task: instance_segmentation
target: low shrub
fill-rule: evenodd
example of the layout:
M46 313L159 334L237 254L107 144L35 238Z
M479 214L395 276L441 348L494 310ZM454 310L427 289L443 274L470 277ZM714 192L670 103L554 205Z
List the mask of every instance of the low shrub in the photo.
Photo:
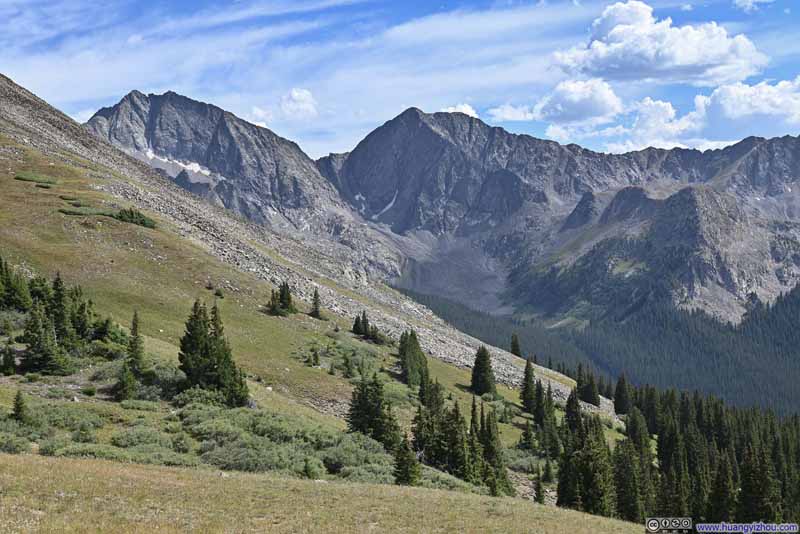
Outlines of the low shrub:
M121 210L113 216L116 219L123 222L134 224L152 229L156 227L156 222L152 219L146 216L138 210L134 208L130 208Z
M95 386L91 385L87 386L86 386L81 389L81 393L85 395L85 396L94 397L96 394L97 390Z
M151 445L171 450L172 446L172 439L167 435L155 429L144 426L122 430L113 435L111 439L112 445L125 449L144 445Z
M173 403L178 407L184 407L193 404L201 404L221 407L225 405L225 401L224 397L220 392L212 390L208 390L197 387L193 387L178 394L172 399Z
M342 469L339 474L342 479L352 482L366 483L389 484L394 483L394 469L392 465L376 464L368 464L357 466L349 466Z
M0 435L0 452L11 454L19 454L29 452L30 448L30 444L27 439L22 438L10 433L2 432Z
M72 442L69 436L62 434L45 439L40 443L39 450L39 454L47 456L56 456L59 451L69 446Z
M120 403L120 406L125 409L134 410L153 412L156 412L160 410L160 406L157 402L142 400L137 400L131 399L129 400L125 400Z

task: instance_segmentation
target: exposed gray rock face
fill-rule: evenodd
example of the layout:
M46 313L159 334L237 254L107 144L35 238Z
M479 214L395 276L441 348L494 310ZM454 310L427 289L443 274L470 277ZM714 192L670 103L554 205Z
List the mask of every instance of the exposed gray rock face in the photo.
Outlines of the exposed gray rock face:
M92 133L156 167L164 168L182 187L260 223L282 224L287 221L297 227L318 225L332 215L347 213L334 189L319 173L314 162L303 153L296 144L278 136L271 131L246 122L219 108L169 92L162 95L146 95L134 90L113 107L100 109L85 125Z
M488 311L503 312L521 308L567 313L606 306L625 293L638 300L648 288L686 308L700 307L728 320L738 320L751 291L767 302L799 281L794 248L800 241L796 223L800 221L800 139L791 137L767 140L752 137L721 151L647 149L618 156L510 133L459 113L427 114L413 107L372 132L348 154L332 154L313 163L296 145L217 108L170 93L161 96L132 93L116 106L99 111L87 124L91 132L167 171L181 187L254 220L353 249L352 268L417 291L439 294ZM666 289L655 283L665 277L675 283Z

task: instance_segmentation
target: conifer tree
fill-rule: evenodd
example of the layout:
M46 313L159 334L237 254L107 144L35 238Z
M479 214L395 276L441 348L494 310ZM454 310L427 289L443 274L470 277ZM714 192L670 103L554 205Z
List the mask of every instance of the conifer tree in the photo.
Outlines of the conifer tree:
M545 497L544 488L542 482L542 478L541 474L537 474L534 484L535 502L541 504L545 504Z
M535 449L535 445L533 429L529 420L526 425L520 438L519 444L519 448L525 450L532 451Z
M16 373L16 365L14 353L12 349L9 341L7 341L3 351L2 358L2 362L0 362L0 367L2 374L8 376L12 375Z
M619 517L625 520L641 524L644 518L644 501L641 493L639 455L635 445L628 438L616 445L614 453L614 473L617 510Z
M388 451L394 451L399 446L401 439L399 428L392 412L390 403L385 399L382 382L375 374L371 380L367 380L363 375L353 392L351 403L347 418L349 432L359 432L369 436L383 444Z
M484 461L485 477L487 481L491 480L495 485L496 490L498 495L514 495L514 490L508 478L504 457L498 431L497 422L494 411L490 411L486 416L482 431L482 444L484 456Z
M736 509L736 491L733 484L732 472L728 458L726 454L722 454L718 463L717 470L711 495L710 496L708 506L707 520L711 522L729 522L733 520Z
M618 380L614 394L614 404L615 412L620 415L624 415L629 413L631 409L630 389L627 383L625 375L623 373Z
M405 332L401 335L399 347L399 355L401 370L401 379L411 387L418 387L422 385L427 378L428 374L427 359L420 346L416 332L412 330Z
M474 364L472 371L471 388L472 392L478 395L482 395L488 393L492 395L496 395L496 388L494 376L491 363L491 358L488 349L482 345L477 351Z
M738 504L737 521L746 523L759 521L768 522L779 522L781 518L781 499L779 487L775 478L774 467L763 450L758 450L754 445L749 445L745 452L741 466L741 487Z
M310 316L319 320L323 319L321 308L321 301L318 289L315 287L314 291L312 303L312 309L310 313Z
M210 324L206 307L198 299L194 304L190 315L185 325L185 332L180 341L180 347L179 360L180 368L186 375L188 385L206 388L210 385L205 382L206 371L211 364L209 360L210 342L209 334Z
M290 287L288 282L283 282L279 287L279 298L280 306L283 311L288 314L294 313L297 311L294 305Z
M551 462L549 455L545 462L545 468L543 474L542 480L547 483L551 483L555 480Z
M568 397L566 405L564 421L570 432L578 436L582 435L582 428L583 424L581 407L578 397L577 389L573 389Z
M522 386L520 394L521 403L525 411L530 414L534 414L537 408L536 404L537 400L536 393L536 386L534 382L534 371L530 359L527 359L526 362Z
M30 415L25 398L24 397L21 390L18 389L15 396L12 411L12 418L21 424L27 424L30 420Z
M114 387L114 396L117 401L123 401L135 398L138 387L138 383L134 374L128 361L125 361L119 375L118 380Z
M371 326L367 314L363 309L361 317L361 334L366 337L369 337L371 330Z
M544 389L541 380L537 380L534 393L534 400L533 407L534 405L533 415L535 424L541 428L544 428L546 416L547 406Z
M395 451L395 470L394 472L396 484L403 485L413 486L418 485L421 477L421 467L411 446L407 434Z
M128 346L127 355L131 370L136 377L141 377L144 367L144 344L139 331L139 322L138 313L134 311L131 327Z
M511 345L510 352L518 357L522 357L522 353L521 349L518 334L514 333L511 338Z
M361 320L361 316L358 314L356 314L352 329L352 333L356 335L363 335L363 330Z

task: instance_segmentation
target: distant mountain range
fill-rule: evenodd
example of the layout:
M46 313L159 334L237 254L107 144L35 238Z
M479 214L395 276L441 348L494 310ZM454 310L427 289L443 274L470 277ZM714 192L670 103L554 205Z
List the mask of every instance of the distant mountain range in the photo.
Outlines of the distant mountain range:
M508 132L461 113L426 113L412 107L372 132L348 154L332 154L314 162L296 144L220 109L173 93L148 96L134 90L113 107L101 109L85 125L92 133L158 168L183 187L259 223L337 241L360 250L358 266L403 288L445 297L488 312L535 312L555 320L621 316L648 301L669 300L684 309L703 309L720 318L738 322L753 294L768 302L800 281L800 138L790 136L767 140L753 137L719 151L649 149L615 156ZM376 250L373 255L363 253L365 247Z

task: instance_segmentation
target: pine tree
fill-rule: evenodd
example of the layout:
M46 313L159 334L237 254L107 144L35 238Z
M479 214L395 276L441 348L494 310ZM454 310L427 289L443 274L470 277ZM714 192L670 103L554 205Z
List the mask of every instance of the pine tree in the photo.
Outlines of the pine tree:
M525 450L532 451L535 449L535 445L533 429L531 424L528 420L520 438L519 444L519 448Z
M136 377L141 377L144 367L144 343L139 331L139 322L138 313L134 311L131 327L128 346L127 355L131 370Z
M518 357L522 357L522 353L521 349L518 334L514 333L511 338L511 345L510 352Z
M347 418L349 432L359 432L369 436L383 444L388 451L394 451L399 446L401 439L399 427L393 415L390 403L385 399L382 382L375 374L370 382L363 376L353 391L351 403Z
M779 522L781 518L781 499L779 487L775 478L774 467L764 450L760 451L750 444L745 452L741 466L741 487L738 504L737 521L746 523L759 521L768 522Z
M212 309L209 336L209 345L210 353L207 359L212 363L207 370L206 382L214 388L220 391L226 400L228 406L236 407L245 406L249 400L249 391L244 374L234 363L231 349L224 334L224 328L218 304L216 302Z
M371 330L371 326L366 312L364 309L361 316L361 332L364 337L369 337Z
M614 408L616 413L620 415L624 415L629 413L631 409L630 389L627 383L625 375L623 373L618 380L614 394Z
M520 397L523 408L527 413L532 414L536 412L537 393L534 381L534 371L530 359L527 359L525 367L524 374Z
M352 329L352 333L356 335L363 335L363 330L361 320L361 316L358 314L356 314Z
M484 456L484 462L485 476L486 480L493 482L496 492L492 494L504 495L514 495L514 491L507 474L502 446L500 442L499 433L497 426L497 421L493 410L486 415L482 431L482 444ZM494 486L490 485L490 489Z
M207 369L212 365L209 360L210 342L209 332L210 324L206 307L198 299L194 304L190 315L185 326L185 332L180 341L180 347L179 360L180 368L186 375L189 387L196 386L206 388L210 385L205 382Z
M411 387L420 387L427 379L428 374L427 359L420 346L416 332L412 330L405 332L401 335L399 349L399 355L401 370L401 379Z
M315 287L314 291L312 303L312 309L310 313L310 316L319 320L323 319L321 308L321 301L318 289Z
M407 434L395 452L395 470L394 472L396 484L403 485L414 486L418 485L421 478L421 467L411 446Z
M573 389L568 397L566 405L564 421L568 429L575 435L580 436L582 433L582 428L583 424L581 407L578 397L577 389Z
M68 303L68 299L66 287L61 277L60 273L57 273L52 285L52 295L48 306L47 313L51 319L54 327L57 341L64 346L70 346L74 341L75 333L69 320Z
M545 422L547 415L547 404L544 389L541 380L537 380L534 393L534 400L533 407L534 405L533 415L535 424L540 428L544 428Z
M114 387L114 396L117 401L122 401L132 399L135 397L138 387L138 383L128 361L125 361L119 375L118 380Z
M68 369L68 363L66 357L57 342L55 329L47 314L41 302L37 302L33 307L26 322L23 340L28 346L21 360L21 367L26 372L34 371L50 374L62 374Z
M620 518L640 524L644 518L644 503L641 493L639 455L635 445L628 439L617 444L614 454L614 474L617 509Z
M7 340L2 356L2 362L0 362L0 369L4 375L8 376L12 375L16 373L16 365L14 352L11 347L9 342Z
M722 454L718 463L716 475L712 491L709 500L708 507L707 520L711 522L729 522L733 520L736 507L736 491L733 484L732 472L727 455Z
M296 309L294 305L290 287L288 282L283 282L279 287L279 297L280 307L282 311L288 314L296 313Z
M24 397L21 390L18 389L14 399L12 414L12 418L21 424L27 424L30 420L30 414Z
M535 502L541 504L545 504L545 497L544 488L542 482L542 477L539 473L536 477L534 484Z
M547 483L551 483L555 480L551 462L549 455L545 462L545 467L543 475L542 480Z
M474 365L472 371L471 388L472 392L478 395L482 395L487 393L492 395L496 395L496 388L494 376L491 363L491 358L489 352L486 347L482 345L476 353Z

